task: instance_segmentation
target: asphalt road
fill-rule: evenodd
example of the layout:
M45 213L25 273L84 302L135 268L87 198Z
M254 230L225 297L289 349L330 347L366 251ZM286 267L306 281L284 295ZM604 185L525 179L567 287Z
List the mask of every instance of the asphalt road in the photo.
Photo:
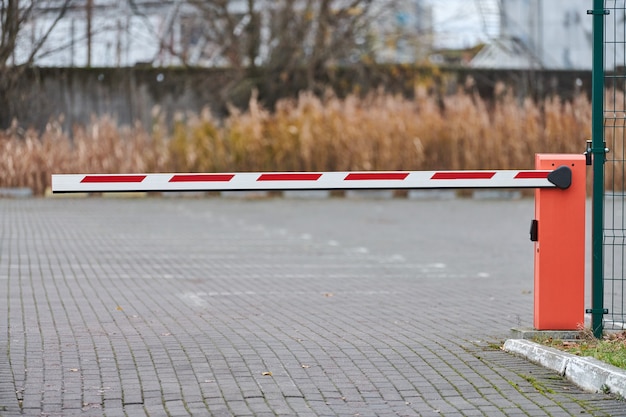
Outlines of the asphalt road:
M290 416L626 416L626 404L603 394L585 393L553 373L497 349L512 327L532 325L533 247L528 235L534 200L499 200L252 199L209 198L197 199L155 198L133 199L92 198L0 200L0 416Z

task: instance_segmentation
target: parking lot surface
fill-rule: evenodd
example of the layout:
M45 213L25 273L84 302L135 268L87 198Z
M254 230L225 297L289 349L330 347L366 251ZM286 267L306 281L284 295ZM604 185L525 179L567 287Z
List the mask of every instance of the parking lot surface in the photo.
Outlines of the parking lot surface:
M533 248L528 235L534 200L342 199L142 198L0 199L0 416L545 416L626 416L626 403L603 394L585 393L557 375L498 349L512 327L531 326L533 305Z

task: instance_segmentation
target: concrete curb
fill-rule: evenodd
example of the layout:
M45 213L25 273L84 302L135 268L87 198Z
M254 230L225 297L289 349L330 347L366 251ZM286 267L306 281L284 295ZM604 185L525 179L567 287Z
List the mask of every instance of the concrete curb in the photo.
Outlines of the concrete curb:
M514 339L508 339L503 346L504 351L518 355L554 371L565 377L584 390L595 392L609 392L626 399L626 371L593 358L587 357L581 357L536 343L528 340Z

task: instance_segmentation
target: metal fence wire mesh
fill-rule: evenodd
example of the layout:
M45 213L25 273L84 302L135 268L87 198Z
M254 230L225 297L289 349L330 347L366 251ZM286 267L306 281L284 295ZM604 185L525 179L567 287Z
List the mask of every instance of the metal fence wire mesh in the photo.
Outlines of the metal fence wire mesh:
M625 187L626 179L625 163L626 159L626 24L626 0L606 0L604 8L610 12L605 18L604 33L605 84L604 123L604 140L609 151L606 155L605 172L605 186L604 203L605 211L603 233L604 271L604 293L605 307L610 312L605 317L605 329L626 328L626 279L625 275L626 255L626 191Z

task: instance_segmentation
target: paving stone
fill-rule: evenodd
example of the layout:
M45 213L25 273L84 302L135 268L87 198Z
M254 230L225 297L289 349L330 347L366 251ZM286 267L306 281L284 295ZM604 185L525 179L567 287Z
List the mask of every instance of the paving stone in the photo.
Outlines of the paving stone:
M496 349L512 328L532 324L532 247L527 240L527 224L534 211L532 200L368 199L366 195L358 199L101 199L0 199L0 334L10 337L0 341L0 413L1 417L54 415L125 416L270 416L330 416L343 415L380 416L502 415L507 416L626 415L626 405L609 396L584 392L537 366ZM539 392L528 380L530 376L554 391Z

